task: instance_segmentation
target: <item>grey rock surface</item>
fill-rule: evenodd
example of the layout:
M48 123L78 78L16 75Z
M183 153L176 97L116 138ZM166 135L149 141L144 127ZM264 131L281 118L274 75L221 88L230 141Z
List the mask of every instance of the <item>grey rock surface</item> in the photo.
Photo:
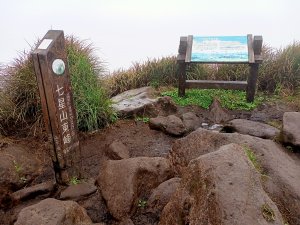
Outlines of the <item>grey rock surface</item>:
M288 144L291 144L295 146L300 147L300 112L285 112L283 116L283 130L282 128L283 141Z
M273 139L280 134L280 130L270 125L259 122L252 121L244 119L236 119L229 121L224 128L232 130L234 132L245 134L266 139Z
M151 87L144 87L140 88L126 91L112 98L111 99L113 103L112 107L117 111L117 113L123 116L131 116L138 113L138 112L142 110L146 107L158 101L158 98L154 96L154 89Z

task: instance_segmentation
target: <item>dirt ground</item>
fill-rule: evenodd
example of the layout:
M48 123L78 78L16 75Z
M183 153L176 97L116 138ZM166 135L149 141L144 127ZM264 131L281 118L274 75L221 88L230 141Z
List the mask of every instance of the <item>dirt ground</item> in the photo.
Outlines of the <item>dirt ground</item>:
M150 129L147 123L140 121L136 121L132 118L127 120L120 120L106 128L92 133L80 133L80 139L82 154L82 174L85 179L97 177L101 163L108 158L105 155L105 150L113 141L117 140L123 142L129 149L131 157L143 156L154 157L158 156L162 157L166 157L170 150L173 142L178 138L166 135L162 132ZM16 143L28 146L31 150L33 155L39 158L44 164L43 172L40 176L36 178L32 184L34 184L53 179L54 175L52 169L50 156L46 153L47 145L46 136L37 138L16 139L12 137L0 139L0 149L11 143ZM295 109L288 106L283 103L265 103L252 112L236 111L229 112L237 118L245 118L257 121L276 124L277 126L281 126L282 116L285 111L294 111ZM98 206L98 211L93 208L93 204L88 201L84 201L78 202L87 209L89 215L94 222L98 222L102 221L112 225L114 221L107 211L105 204L101 196L93 195L90 201L101 201ZM21 209L29 205L34 204L40 200L37 198L22 203L9 209L0 209L0 224L6 225L11 224L15 221L18 213ZM136 225L143 224L157 224L158 218L155 218L155 215L146 215L143 210L139 210L134 216L133 220ZM202 117L204 122L213 124L208 111L195 107L186 107L179 110L184 111L194 111L197 115ZM58 196L59 188L53 197ZM101 215L99 215L99 210L102 210Z

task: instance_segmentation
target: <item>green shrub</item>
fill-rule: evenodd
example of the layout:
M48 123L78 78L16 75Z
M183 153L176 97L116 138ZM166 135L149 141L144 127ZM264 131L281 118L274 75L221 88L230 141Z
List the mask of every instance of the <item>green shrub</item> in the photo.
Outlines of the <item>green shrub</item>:
M110 101L102 86L100 75L104 73L104 65L93 54L93 50L92 46L84 43L73 37L66 37L66 47L68 55L68 60L75 105L77 113L78 126L80 130L93 130L104 126L115 118ZM0 92L1 101L0 102L0 121L1 123L0 132L4 134L27 134L34 135L43 131L44 127L38 89L33 64L30 53L23 52L18 58L13 61L12 65L6 67L1 69L1 73L5 78L5 83Z

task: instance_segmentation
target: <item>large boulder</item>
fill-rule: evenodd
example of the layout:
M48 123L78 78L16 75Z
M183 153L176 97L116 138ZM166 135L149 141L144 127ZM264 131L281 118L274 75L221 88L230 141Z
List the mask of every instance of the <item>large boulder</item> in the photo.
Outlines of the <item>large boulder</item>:
M265 192L261 184L260 177L256 170L248 159L242 147L236 144L229 144L214 152L200 156L199 158L192 160L189 164L180 186L177 191L163 211L159 225L180 224L199 225L210 224L214 225L221 224L225 225L240 224L259 224L264 225L273 224L282 225L283 221L282 217L277 207Z
M103 197L106 200L108 208L112 215L117 219L121 221L125 218L129 218L131 213L135 211L137 207L139 198L148 194L150 191L161 183L168 179L173 175L168 162L165 158L157 157L149 158L151 157L139 157L135 158L118 160L108 160L101 166L97 182Z
M32 181L36 177L40 174L41 170L41 165L40 161L29 153L29 149L23 146L10 144L8 146L1 149L0 154L0 207L8 203L8 197L11 193L20 189Z
M291 144L295 146L300 147L300 112L285 112L283 116L283 130L282 128L283 141L288 144Z
M139 112L144 110L147 107L149 107L149 105L153 104L159 100L156 96L155 98L155 92L153 88L151 87L144 87L140 88L126 91L112 98L111 99L113 103L112 107L115 109L117 113L125 117L127 117L138 114Z
M300 170L299 158L279 145L272 141L251 136L234 133L220 133L202 129L198 129L185 137L175 141L168 157L174 170L179 174L183 174L190 161L208 153L216 151L220 146L232 143L236 143L246 147L246 149L251 149L256 156L265 180L263 184L266 190L290 223L291 224L300 224Z
M186 129L185 126L180 118L174 115L170 115L166 117L162 116L159 116L155 118L151 118L149 122L149 127L152 129L160 130L167 134L174 136L181 136L185 134L186 133Z
M50 198L49 198L42 201L37 204L22 209L18 216L18 218L15 225L91 225L92 223L90 219L87 215L85 210L74 201L62 201Z
M230 121L229 121L224 128L225 130L229 130L233 132L237 132L242 134L246 134L257 137L268 139L273 139L280 134L280 130L270 125L259 122L252 121L244 119L235 119Z

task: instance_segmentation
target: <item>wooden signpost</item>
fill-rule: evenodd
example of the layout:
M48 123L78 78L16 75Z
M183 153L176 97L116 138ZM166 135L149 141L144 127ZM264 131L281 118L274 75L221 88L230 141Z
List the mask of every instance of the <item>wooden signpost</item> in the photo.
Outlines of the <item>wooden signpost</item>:
M77 131L77 124L69 73L68 68L67 55L66 55L64 35L63 31L51 30L50 29L44 37L37 48L32 54L33 61L39 89L43 114L46 127L49 136L50 146L50 150L56 177L56 181L61 184L67 184L70 180L71 177L79 178L80 166L80 148Z
M247 94L247 102L253 102L255 94L259 65L262 61L262 36L256 36L252 37L250 34L246 36L217 36L201 37L189 35L189 36L180 38L180 43L178 53L177 62L179 66L178 70L179 86L178 95L182 97L185 96L185 88L192 88L215 89L225 89L246 90ZM249 64L250 70L247 81L219 81L197 80L186 80L186 75L187 67L192 63L226 64Z

